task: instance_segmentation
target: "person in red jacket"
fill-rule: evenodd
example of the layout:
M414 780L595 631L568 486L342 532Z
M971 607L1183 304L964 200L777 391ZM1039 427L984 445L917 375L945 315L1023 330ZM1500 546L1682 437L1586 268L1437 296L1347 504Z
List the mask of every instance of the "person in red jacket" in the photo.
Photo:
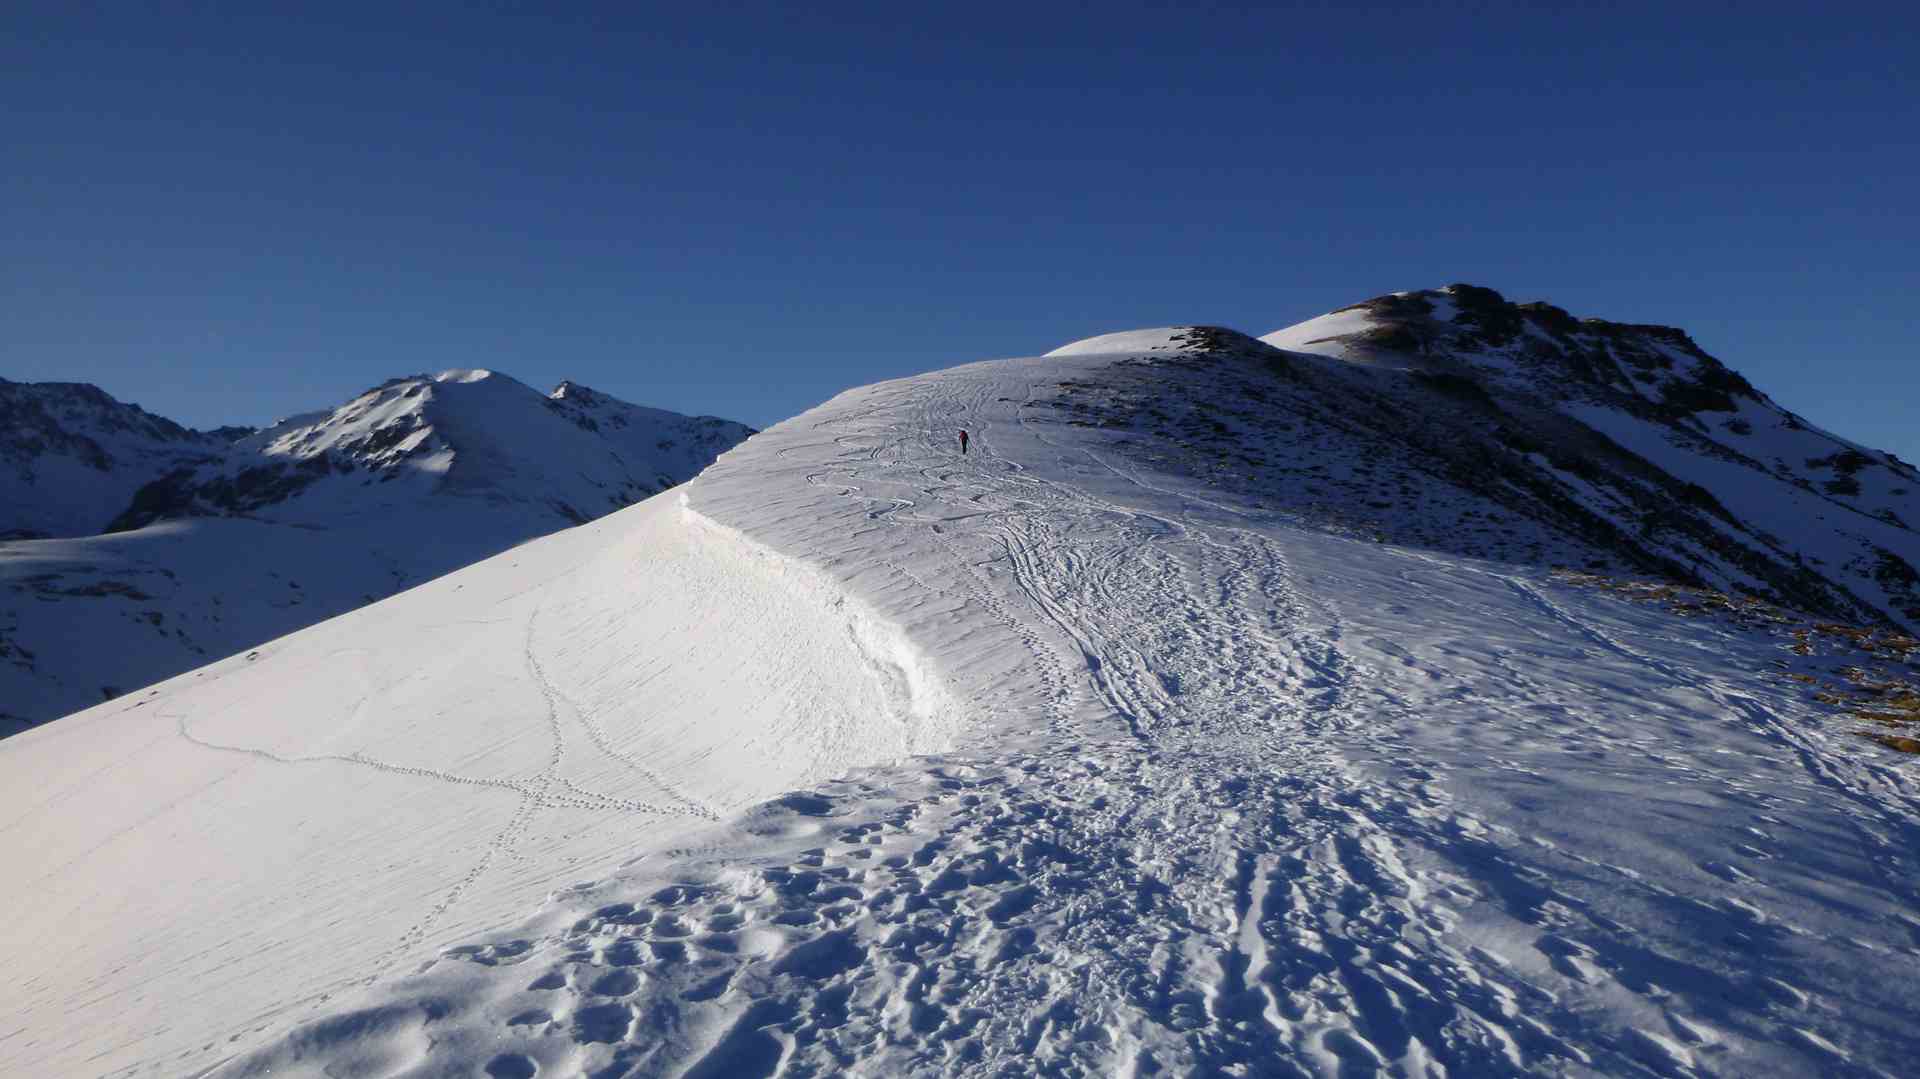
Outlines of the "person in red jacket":
M969 436L967 430L961 429L959 432L959 442L963 455L967 454L968 449Z

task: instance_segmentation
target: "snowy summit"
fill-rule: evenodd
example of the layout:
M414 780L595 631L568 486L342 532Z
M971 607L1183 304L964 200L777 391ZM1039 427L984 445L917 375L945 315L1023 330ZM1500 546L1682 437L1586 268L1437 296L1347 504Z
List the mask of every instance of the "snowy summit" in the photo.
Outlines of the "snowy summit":
M1460 286L1384 297L1260 338L1209 326L1136 331L856 389L741 443L683 487L520 546L373 604L0 742L10 962L0 1073L44 1075L675 1076L868 1075L1899 1075L1920 1047L1911 1023L1920 940L1920 781L1898 744L1920 613L1914 469L1788 413L1676 329L1596 321ZM337 414L252 435L254 449L297 463L323 446L430 475L490 506L518 506L525 474L576 510L594 487L509 451L438 458L466 432L421 402L474 393L457 415L485 428L515 384L439 378L383 386ZM549 415L613 440L638 421L592 392L563 386ZM222 470L170 484L167 506L220 506ZM368 474L360 463L311 485L343 492Z

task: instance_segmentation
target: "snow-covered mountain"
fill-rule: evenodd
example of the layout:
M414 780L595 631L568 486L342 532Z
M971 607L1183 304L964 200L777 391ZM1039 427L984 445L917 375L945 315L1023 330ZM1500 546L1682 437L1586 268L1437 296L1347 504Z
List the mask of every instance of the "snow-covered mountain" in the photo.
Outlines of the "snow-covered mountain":
M140 488L167 473L223 457L228 442L248 432L244 428L200 433L116 400L92 385L64 383L23 384L0 379L0 540L98 534Z
M1610 436L1535 448L1488 435L1600 432L1545 374L1497 370L1499 351L1451 337L1396 350L1370 307L1279 348L1212 328L1141 331L856 389L739 445L679 490L526 544L388 599L0 743L0 948L15 970L0 998L0 1072L63 1075L1564 1075L1895 1076L1912 1060L1920 935L1920 775L1912 758L1855 735L1867 723L1817 683L1839 663L1877 687L1900 673L1818 642L1871 640L1908 673L1920 641L1828 626L1761 604L1745 619L1631 601L1548 566L1667 567L1894 620L1854 581L1761 576L1846 529L1810 518L1749 561L1707 542L1691 514L1644 537L1623 506L1711 475ZM1697 424L1648 418L1665 446ZM1598 481L1554 463L1580 452Z
M1157 366L1108 378L1099 387L1063 385L1040 403L1084 423L1137 432L1137 457L1200 478L1226 495L1285 505L1311 520L1382 540L1501 560L1661 576L1760 596L1837 619L1920 627L1920 473L1900 459L1824 432L1773 402L1675 328L1576 319L1550 304L1513 304L1490 289L1460 286L1385 296L1255 339L1208 327L1132 332L1074 344L1060 353L1129 347L1148 355L1174 353L1187 375L1168 380Z
M569 382L545 396L497 372L453 371L391 380L334 409L288 419L263 430L189 431L86 386L3 384L0 406L11 419L5 528L14 536L53 536L0 545L0 733L69 712L325 619L560 527L587 521L683 482L752 431L737 423L634 406Z

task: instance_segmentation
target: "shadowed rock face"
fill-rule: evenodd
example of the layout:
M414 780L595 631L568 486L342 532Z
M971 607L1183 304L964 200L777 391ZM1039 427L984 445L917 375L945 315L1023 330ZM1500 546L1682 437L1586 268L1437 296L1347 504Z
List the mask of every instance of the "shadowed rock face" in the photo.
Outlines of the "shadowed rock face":
M69 383L17 383L0 378L0 540L86 534L100 531L138 487L168 472L216 458L246 429L198 432L114 399L92 385Z
M1568 396L1621 394L1616 402L1651 417L1674 421L1703 412L1736 412L1736 398L1759 404L1762 397L1747 380L1701 349L1684 330L1672 327L1576 318L1561 308L1542 302L1514 304L1492 289L1459 283L1446 289L1376 297L1348 309L1370 313L1375 324L1359 341L1374 348L1442 359L1505 351L1531 369L1543 383L1559 382ZM1637 389L1649 383L1659 389L1651 398Z
M104 470L116 463L98 439L104 435L129 435L152 442L222 444L221 433L196 432L130 404L120 403L93 385L76 383L19 383L0 378L0 458L17 464L43 453L68 453L85 459L89 465Z

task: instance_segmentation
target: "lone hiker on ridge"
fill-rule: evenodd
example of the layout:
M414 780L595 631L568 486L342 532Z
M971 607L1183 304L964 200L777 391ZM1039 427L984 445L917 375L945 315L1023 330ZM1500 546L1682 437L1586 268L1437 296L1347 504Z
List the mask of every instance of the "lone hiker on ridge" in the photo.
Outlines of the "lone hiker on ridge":
M967 430L961 429L959 432L959 442L963 455L966 455L968 451L969 436Z

